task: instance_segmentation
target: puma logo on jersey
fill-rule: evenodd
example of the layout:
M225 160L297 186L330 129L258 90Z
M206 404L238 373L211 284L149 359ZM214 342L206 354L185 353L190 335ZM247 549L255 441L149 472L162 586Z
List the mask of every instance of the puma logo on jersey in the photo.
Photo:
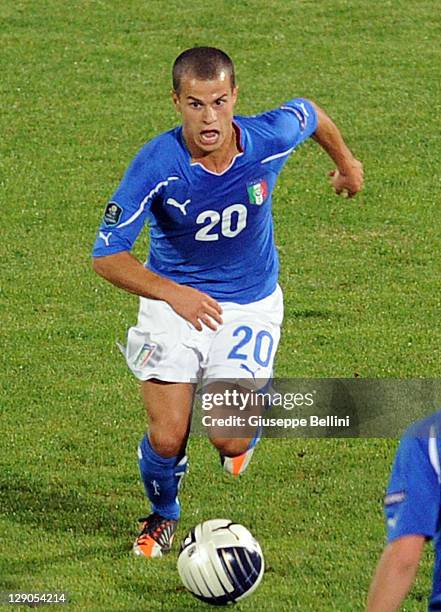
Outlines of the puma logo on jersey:
M106 234L104 232L100 231L99 234L99 238L101 238L105 243L108 248L110 246L109 243L112 232L110 232Z
M166 204L173 206L177 208L181 211L184 216L187 214L186 210L186 206L190 203L191 199L187 199L184 203L181 203L176 200L175 199L171 197L167 199Z

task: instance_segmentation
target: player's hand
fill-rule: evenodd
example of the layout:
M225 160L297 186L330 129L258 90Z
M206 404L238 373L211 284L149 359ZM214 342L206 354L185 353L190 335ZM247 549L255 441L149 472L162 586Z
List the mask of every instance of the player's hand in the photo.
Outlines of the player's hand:
M221 315L223 310L217 301L206 294L196 289L187 286L179 285L173 292L172 297L167 301L174 310L181 316L192 324L198 331L202 331L203 327L202 324L215 331L217 328L217 324L222 324L223 322Z
M354 159L351 163L342 168L330 172L331 184L337 195L344 193L349 198L354 196L362 189L364 180L363 167L362 163L358 160Z

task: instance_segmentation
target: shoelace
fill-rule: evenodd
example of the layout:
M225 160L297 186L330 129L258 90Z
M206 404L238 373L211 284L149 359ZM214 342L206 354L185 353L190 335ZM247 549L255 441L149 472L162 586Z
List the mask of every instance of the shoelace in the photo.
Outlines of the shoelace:
M138 539L143 540L149 537L159 536L161 532L172 524L171 520L162 518L158 515L154 516L150 515L147 517L140 517L139 522L144 522L143 530ZM148 529L148 532L144 531Z

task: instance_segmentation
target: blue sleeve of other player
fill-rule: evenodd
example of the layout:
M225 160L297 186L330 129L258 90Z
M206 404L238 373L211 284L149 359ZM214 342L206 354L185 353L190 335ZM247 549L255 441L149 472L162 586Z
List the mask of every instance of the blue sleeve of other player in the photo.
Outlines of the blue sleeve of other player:
M391 542L406 535L423 535L430 539L435 535L440 512L440 485L439 478L432 464L429 449L431 445L433 453L438 453L437 438L419 437L411 435L405 435L401 441L395 459L385 499L385 511L387 526L387 541Z
M100 226L97 234L93 250L93 257L99 257L113 254L123 251L129 251L132 247L146 221L152 202L160 193L162 188L178 177L170 176L160 177L159 173L155 168L155 159L157 155L154 140L143 147L131 163L120 184L108 203Z

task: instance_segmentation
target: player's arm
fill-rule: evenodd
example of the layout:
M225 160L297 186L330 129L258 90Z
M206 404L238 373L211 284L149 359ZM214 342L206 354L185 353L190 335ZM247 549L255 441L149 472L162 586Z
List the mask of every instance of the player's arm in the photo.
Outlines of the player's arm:
M95 272L116 286L139 296L166 301L178 314L188 321L198 330L202 331L202 323L211 329L216 330L216 323L222 324L222 308L216 300L196 289L178 284L147 269L129 251L123 251L111 255L93 258L93 268Z
M316 112L317 116L317 127L312 137L326 152L330 156L337 166L337 170L331 173L331 181L334 189L337 194L345 192L350 198L360 191L363 185L363 167L361 162L356 159L346 144L338 128L329 116L316 104L310 101Z
M418 567L426 538L422 535L408 535L400 538L388 544L385 548L379 561L370 587L366 612L393 612L398 610L409 591L413 583Z

